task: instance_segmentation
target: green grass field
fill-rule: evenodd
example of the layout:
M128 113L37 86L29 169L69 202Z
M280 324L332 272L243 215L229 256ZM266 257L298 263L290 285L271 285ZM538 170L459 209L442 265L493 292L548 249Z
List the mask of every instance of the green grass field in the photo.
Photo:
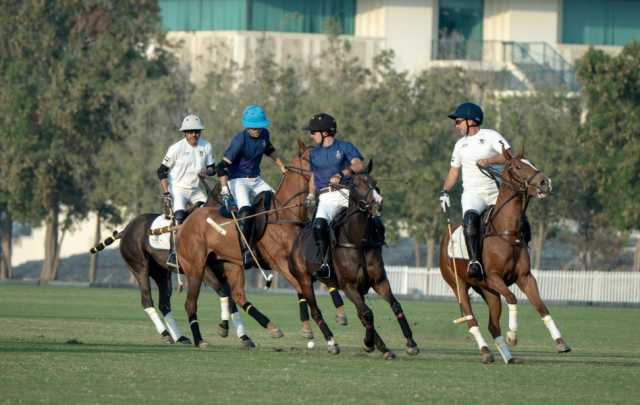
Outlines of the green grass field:
M343 351L339 356L328 355L316 327L316 349L309 351L299 333L298 311L294 295L268 294L251 294L250 299L284 330L285 338L273 339L252 320L243 314L248 331L259 348L250 351L241 348L236 336L221 338L213 331L219 316L219 301L209 289L201 295L199 316L205 337L211 345L207 350L163 344L140 306L138 291L133 289L106 289L0 286L0 403L131 403L135 402L246 403L391 403L398 404L409 403L627 403L640 401L640 309L552 306L552 315L574 352L563 355L556 354L547 331L531 306L522 305L520 309L519 345L512 352L525 363L507 366L500 361L485 366L465 328L450 323L458 314L455 303L403 300L403 306L421 350L420 356L410 358L403 352L404 340L388 306L380 299L370 299L380 334L399 356L393 361L383 361L380 353L366 354L359 348L363 333L351 303L347 303L349 326L336 326L329 297L319 299L325 315ZM187 332L183 306L185 295L174 293L173 307L179 325ZM490 342L484 305L477 303L476 308L485 338Z

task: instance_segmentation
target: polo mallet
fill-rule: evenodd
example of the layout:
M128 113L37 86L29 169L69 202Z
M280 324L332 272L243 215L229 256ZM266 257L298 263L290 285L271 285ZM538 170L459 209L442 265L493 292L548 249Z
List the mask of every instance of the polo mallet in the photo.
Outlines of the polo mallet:
M456 296L460 309L461 315L463 315L462 312L460 295L456 261L455 257L450 257L453 265L453 270L455 278L456 288ZM446 218L449 237L449 241L453 240L452 239L452 233L451 222L448 210L448 205L442 208ZM465 315L467 316L462 316L452 321L455 324L459 324L471 319L473 319L473 315Z
M254 262L260 271L266 283L265 285L265 289L270 288L273 278L273 274L266 275L249 244L246 238L241 229L234 211L230 210L234 222L243 242L250 253Z

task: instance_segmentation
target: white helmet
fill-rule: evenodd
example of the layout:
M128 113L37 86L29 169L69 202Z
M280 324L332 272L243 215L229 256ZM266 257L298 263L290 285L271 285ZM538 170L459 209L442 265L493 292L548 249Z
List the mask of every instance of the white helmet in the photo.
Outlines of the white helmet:
M180 131L184 132L185 131L202 130L205 128L202 122L198 116L194 114L190 114L184 118L181 126Z

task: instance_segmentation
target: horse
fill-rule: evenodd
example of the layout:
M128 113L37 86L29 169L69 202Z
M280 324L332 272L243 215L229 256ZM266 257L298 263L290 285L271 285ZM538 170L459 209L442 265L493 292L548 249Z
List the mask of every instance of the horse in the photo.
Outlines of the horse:
M392 293L383 262L380 242L376 244L368 242L369 230L374 218L380 216L382 204L375 199L376 182L370 175L372 164L371 160L366 170L351 177L351 184L346 186L349 190L349 207L335 218L335 232L330 248L332 252L330 264L333 276L321 279L324 284L331 288L339 287L357 308L358 316L365 328L363 347L366 352L371 352L376 348L383 353L383 359L395 359L395 354L389 350L375 329L373 311L365 304L364 295L372 288L390 305L406 340L406 352L410 355L417 355L419 350L413 338L411 329L400 304ZM314 277L311 272L320 264L310 261L317 254L311 227L307 226L297 237L290 256L290 268L301 286L303 295L311 310L311 314L326 340L328 353L339 354L340 349L317 304L313 288Z
M439 261L440 271L444 279L454 292L463 315L453 323L462 323L466 320L469 331L477 343L484 363L490 363L495 360L479 330L477 321L471 307L468 290L472 288L481 295L489 308L489 321L488 328L495 342L497 349L505 363L518 362L512 356L507 345L515 346L517 342L517 298L507 287L515 282L540 315L552 338L559 353L565 353L571 350L562 337L539 293L537 282L530 270L530 256L520 231L521 219L525 212L531 198L544 198L552 191L551 181L528 160L524 158L524 150L514 156L509 149L501 152L506 160L501 174L489 170L481 167L484 173L500 183L496 205L486 211L482 221L483 225L482 260L486 277L480 280L469 277L466 271L468 261L460 258L453 258L449 256L448 248L452 230L445 232L441 240ZM506 341L502 336L500 325L501 308L501 296L505 296L509 311L509 328Z
M191 345L191 341L181 333L172 314L170 301L172 290L171 270L166 263L170 251L151 247L148 241L148 234L154 220L162 214L154 213L140 214L130 221L122 231L116 231L110 236L90 250L91 254L96 254L117 240L121 240L119 248L121 255L137 282L140 290L142 307L153 323L162 340L168 344L178 343ZM223 337L228 336L228 319L230 314L237 328L237 333L243 346L249 348L255 347L253 341L245 334L243 324L235 318L237 311L235 303L229 300L229 287L217 279L209 267L205 274L206 283L220 296L222 317L223 321L218 325L218 334ZM151 294L150 278L154 280L158 288L159 307L162 317L157 312ZM208 199L204 206L213 206L219 203L217 197L217 187L212 192L203 181L208 195Z
M197 301L207 262L213 264L215 274L229 283L233 300L239 305L275 338L283 336L282 331L252 304L246 298L244 287L245 281L241 261L237 226L226 227L224 234L215 229L221 227L220 222L226 220L218 208L203 207L190 215L179 229L176 248L178 260L187 281L187 297L185 305L194 341L196 347L207 347L208 343L203 340L197 321ZM288 261L288 254L306 216L304 200L307 193L310 174L308 157L310 149L299 141L299 152L283 176L273 199L274 208L257 214L256 227L264 229L260 238L256 243L258 255L265 260L269 267L283 275L300 296L301 290L296 279L289 270ZM311 332L307 319L303 324L303 335L308 337ZM300 315L302 320L306 307L306 302L300 301ZM224 223L235 226L235 220Z

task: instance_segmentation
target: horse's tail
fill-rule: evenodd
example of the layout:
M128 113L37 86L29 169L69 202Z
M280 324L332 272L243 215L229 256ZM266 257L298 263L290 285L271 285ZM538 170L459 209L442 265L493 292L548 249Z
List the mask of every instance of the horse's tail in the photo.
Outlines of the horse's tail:
M104 249L106 246L110 245L117 240L121 238L122 234L123 233L116 231L118 230L114 230L112 235L106 238L106 239L90 249L90 253L95 254L100 251Z

